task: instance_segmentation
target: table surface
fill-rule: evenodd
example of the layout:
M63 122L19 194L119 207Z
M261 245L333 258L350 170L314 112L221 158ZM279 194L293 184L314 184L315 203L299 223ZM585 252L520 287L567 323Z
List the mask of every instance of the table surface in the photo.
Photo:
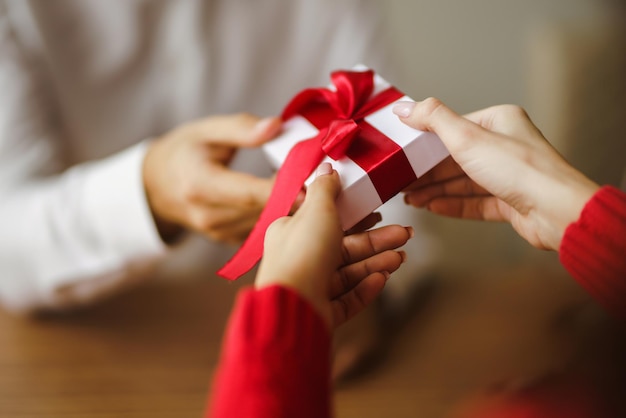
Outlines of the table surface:
M517 269L475 273L462 277L444 277L438 280L415 309L386 336L386 350L379 365L358 378L335 388L337 417L453 417L493 388L519 385L550 373L593 372L608 384L617 370L624 371L623 344L619 331L562 271ZM152 283L80 311L26 318L0 313L0 417L133 417L200 417L205 407L211 379L218 357L223 328L237 290L244 283L232 284L213 278L182 283Z

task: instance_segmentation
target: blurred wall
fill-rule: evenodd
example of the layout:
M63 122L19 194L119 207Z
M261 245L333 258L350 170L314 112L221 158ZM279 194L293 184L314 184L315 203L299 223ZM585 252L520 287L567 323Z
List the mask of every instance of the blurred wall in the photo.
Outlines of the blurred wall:
M607 84L602 71L592 74L598 81L581 90L581 80L588 78L585 60L606 59L608 64L596 60L596 67L614 65L619 56L626 56L625 49L617 50L605 45L604 28L615 26L614 18L619 2L606 0L471 0L440 0L436 1L392 0L387 2L388 31L394 42L393 55L401 64L396 83L415 99L436 96L461 113L501 103L514 103L524 106L552 143L576 165L597 181L619 183L626 166L626 134L616 131L626 117L626 110L611 103L605 105L613 108L612 116L595 125L606 126L605 120L611 119L614 138L605 132L601 141L591 135L598 129L568 129L581 114L587 115L586 121L599 120L585 106L585 95L600 88L604 91L615 90ZM445 267L461 269L486 267L495 264L511 265L532 262L557 264L556 254L533 250L506 225L487 225L428 216L424 223L443 239ZM614 81L623 87L626 72L612 71ZM584 45L581 59L577 42L581 41L581 32ZM597 48L604 50L604 55L598 59ZM588 161L595 149L596 161ZM596 97L596 107L604 102ZM611 158L610 165L601 158ZM613 103L623 99L612 97Z
M401 75L405 90L409 91L415 98L436 96L449 103L458 111L465 112L497 103L512 103L528 105L526 87L528 64L528 42L534 30L549 24L565 21L602 21L612 10L610 3L602 0L443 0L431 1L409 0L389 0L387 10L389 22L388 28L395 43L394 54L403 61L405 70Z

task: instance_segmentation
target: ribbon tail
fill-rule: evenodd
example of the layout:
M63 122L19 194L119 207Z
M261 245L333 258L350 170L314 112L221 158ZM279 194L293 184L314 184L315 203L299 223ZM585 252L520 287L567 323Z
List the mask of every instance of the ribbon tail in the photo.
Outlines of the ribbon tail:
M305 181L320 163L325 155L321 148L321 138L325 134L324 130L315 137L300 142L293 147L278 172L276 180L269 199L258 220L247 239L237 253L216 273L227 280L235 280L253 268L262 257L265 233L270 224L275 220L288 214L290 209Z

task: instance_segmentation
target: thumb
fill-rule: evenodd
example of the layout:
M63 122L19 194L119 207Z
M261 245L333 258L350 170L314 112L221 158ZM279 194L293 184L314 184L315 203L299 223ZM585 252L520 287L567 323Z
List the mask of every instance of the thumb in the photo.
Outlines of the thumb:
M335 201L341 189L339 177L338 173L333 169L330 163L322 163L317 171L317 177L313 183L308 187L303 205L299 211L306 210L310 210L318 212L326 212L331 211L336 212L336 208Z
M280 132L281 126L281 120L277 117L269 117L261 119L253 115L243 113L241 114L214 116L203 119L193 123L191 127L196 138L209 143L237 148L246 147L256 147L272 139Z
M482 137L486 132L482 127L456 113L436 98L429 98L419 102L400 102L394 106L393 112L400 117L400 120L406 124L416 129L432 132L438 135L444 144L453 155L462 149L470 145L470 143Z

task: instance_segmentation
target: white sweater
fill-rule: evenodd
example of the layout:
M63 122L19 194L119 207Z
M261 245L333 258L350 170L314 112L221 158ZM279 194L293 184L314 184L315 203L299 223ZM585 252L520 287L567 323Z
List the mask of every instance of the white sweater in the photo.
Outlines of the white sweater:
M329 71L363 62L390 77L383 40L374 1L346 0L117 0L64 0L50 1L0 0L0 298L7 308L18 311L69 307L86 303L151 275L156 262L183 251L169 251L159 239L144 194L140 171L147 139L161 134L183 122L211 114L247 111L263 116L278 114L291 96L304 87L328 84ZM240 157L237 168L259 173L262 165L252 151ZM212 249L219 257L207 263L208 252L178 263L182 267L193 259L202 259L214 270L224 261L224 250Z

